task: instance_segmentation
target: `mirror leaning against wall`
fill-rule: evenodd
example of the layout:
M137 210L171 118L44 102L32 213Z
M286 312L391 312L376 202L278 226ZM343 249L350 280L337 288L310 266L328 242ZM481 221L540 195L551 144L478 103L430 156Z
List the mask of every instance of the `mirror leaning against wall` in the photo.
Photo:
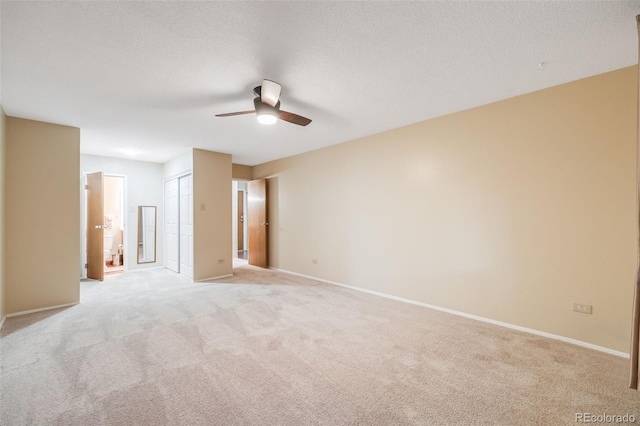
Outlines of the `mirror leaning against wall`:
M156 206L138 206L138 227L137 240L138 244L137 255L137 263L152 263L156 261L156 220L157 216L156 211Z

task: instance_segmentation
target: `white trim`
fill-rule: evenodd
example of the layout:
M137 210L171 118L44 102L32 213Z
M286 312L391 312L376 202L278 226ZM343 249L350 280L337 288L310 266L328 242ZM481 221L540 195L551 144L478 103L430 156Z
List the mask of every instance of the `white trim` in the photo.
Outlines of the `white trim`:
M402 302L416 305L471 319L504 327L556 340L599 351L624 358L629 359L630 355L626 353L586 342L554 334L512 324L487 318L454 310L392 295L332 281L273 267L268 268L278 271L346 288Z
M6 315L7 318L19 316L45 311L63 308L73 306L79 304L79 302L72 302L74 303L70 303L59 305L58 305L47 307L40 308L24 311L12 313Z
M234 275L232 274L228 274L224 275L213 277L198 280L194 280L194 282L202 282L212 280L226 278L231 277Z
M2 316L2 318L0 318L0 329L1 331L2 327L4 324L7 317L6 316Z

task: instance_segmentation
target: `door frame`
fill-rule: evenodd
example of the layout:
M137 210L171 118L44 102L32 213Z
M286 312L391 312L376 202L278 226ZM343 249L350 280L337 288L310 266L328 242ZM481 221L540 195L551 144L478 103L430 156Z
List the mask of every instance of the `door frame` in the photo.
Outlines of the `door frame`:
M237 188L236 197L237 199L237 192L241 192L243 201L244 222L242 223L239 222L236 214L237 228L239 229L242 228L243 238L243 247L244 251L248 252L248 195L247 197L248 192L247 189L241 189ZM234 253L234 257L237 257L237 253ZM237 241L237 232L235 237ZM236 209L239 210L239 205ZM243 182L248 182L247 180Z
M242 246L242 251L246 251L247 248L245 244L246 234L245 229L245 225L247 222L246 217L247 219L245 200L245 193L247 192L242 189L236 189L236 194L235 194L237 202L238 202L236 212L236 222L237 220L236 233L235 238L238 245L237 250L239 253L240 249L240 242ZM240 213L240 208L242 205L242 213ZM237 257L237 253L235 253L234 257ZM239 238L241 233L242 238ZM239 204L241 200L242 204ZM242 217L239 216L242 214Z
M90 173L95 173L95 171L85 171L81 171L80 188L80 210L81 208L80 220L80 279L87 279L87 272L84 266L87 262L87 243L86 238L87 228L87 211L86 188L86 175ZM127 176L125 175L103 172L103 177L114 177L123 178L123 236L123 250L125 254L124 265L124 272L128 271L129 267L129 263L126 258L128 252L127 248L129 247L128 234L128 189Z
M244 250L248 252L248 233L249 235L248 226L248 182L251 181L246 179L232 178L232 187L231 191L232 195L232 228L233 232L232 245L232 257L237 260L238 254L237 238L238 228L240 225L237 215L238 211L237 200L237 192L242 192L243 196L244 212L245 216L243 226L243 242ZM244 188L240 188L241 183L244 184Z
M247 186L248 200L247 210L248 216L248 229L249 235L248 258L248 264L264 268L269 268L269 235L268 202L269 185L267 177L249 181ZM254 191L258 189L260 190L252 193L252 185ZM257 199L252 202L252 197ZM256 192L259 192L256 197Z

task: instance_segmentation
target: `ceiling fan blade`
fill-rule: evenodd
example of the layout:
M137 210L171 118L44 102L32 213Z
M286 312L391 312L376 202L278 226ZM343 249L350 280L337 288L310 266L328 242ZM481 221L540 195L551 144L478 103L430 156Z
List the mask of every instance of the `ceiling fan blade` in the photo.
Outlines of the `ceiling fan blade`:
M216 114L216 117L227 117L232 116L243 115L248 114L255 113L255 110L251 110L249 111L245 111L228 113L220 114Z
M278 116L279 119L295 124L302 126L308 125L312 120L302 116L292 113L284 111L279 111Z
M273 81L265 79L262 83L261 90L261 101L266 104L275 107L278 102L280 96L281 90L281 85Z

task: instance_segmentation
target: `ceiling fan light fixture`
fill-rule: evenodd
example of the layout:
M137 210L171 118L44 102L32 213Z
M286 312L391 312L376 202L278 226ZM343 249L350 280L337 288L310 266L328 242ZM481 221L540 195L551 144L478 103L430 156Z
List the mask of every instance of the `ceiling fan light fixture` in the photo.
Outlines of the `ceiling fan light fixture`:
M257 119L260 124L267 125L271 125L277 122L277 117L273 112L266 110L264 111L257 112Z
M275 123L278 119L279 102L273 107L262 102L260 98L256 97L254 100L254 104L257 118L258 122L265 125L271 125Z
M217 117L226 117L249 114L255 113L258 122L264 125L272 125L279 121L283 121L295 124L301 126L307 126L312 120L302 116L289 112L280 110L280 98L281 87L278 83L265 79L262 86L255 87L253 91L255 97L253 101L255 110L216 114Z

